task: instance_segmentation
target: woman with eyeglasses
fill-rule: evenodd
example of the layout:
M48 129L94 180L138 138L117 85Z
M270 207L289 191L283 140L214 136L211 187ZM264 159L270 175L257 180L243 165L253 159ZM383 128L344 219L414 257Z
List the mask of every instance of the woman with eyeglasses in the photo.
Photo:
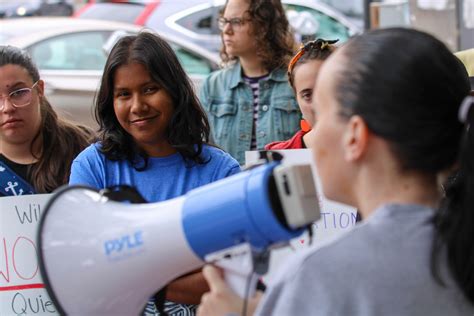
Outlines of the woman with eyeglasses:
M301 47L291 60L288 67L288 80L295 94L298 105L302 113L303 117L300 123L301 128L291 139L283 141L278 141L265 145L265 150L299 149L306 148L314 134L312 127L315 123L315 119L314 112L311 107L312 97L314 92L316 79L320 69L323 63L336 48L334 45L338 40L331 40L317 39L308 42Z
M76 155L88 146L93 137L93 133L85 127L74 125L58 117L56 113L44 95L44 82L40 78L38 70L32 60L24 51L12 46L0 46L0 196L11 196L40 193L47 193L68 182L70 166Z
M292 55L294 43L289 24L280 0L228 0L218 21L221 32L222 43L221 56L226 68L213 73L205 80L200 92L200 99L207 113L211 127L212 137L215 143L227 151L243 165L245 151L263 149L265 145L271 142L290 138L299 128L301 114L286 76L286 68Z
M254 299L245 313L243 300L231 292L216 268L209 266L203 269L211 291L203 296L198 316L229 315L252 315L257 304L255 315L359 315L363 316L374 315L474 315L474 98L469 96L470 86L466 69L444 44L429 34L409 29L396 28L371 31L352 39L334 52L323 65L317 80L313 108L318 118L314 128L317 135L310 146L318 169L324 195L329 199L358 207L364 220L350 231L331 243L304 251L292 258L272 281L260 302ZM389 63L396 66L386 71Z

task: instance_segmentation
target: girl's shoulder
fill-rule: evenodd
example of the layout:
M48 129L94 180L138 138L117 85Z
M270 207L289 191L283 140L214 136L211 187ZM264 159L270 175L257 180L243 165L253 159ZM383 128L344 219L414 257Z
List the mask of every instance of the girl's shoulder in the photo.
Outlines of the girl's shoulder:
M225 161L230 163L234 163L238 165L238 163L230 154L223 150L217 147L211 145L205 144L204 143L202 151L202 155L207 161L209 158L214 159L220 161Z
M83 151L79 153L75 160L87 160L96 159L104 157L104 156L101 152L101 146L100 142L95 142L86 147Z
M234 174L239 173L241 170L240 166L237 160L233 158L230 154L219 148L211 145L204 145L203 150L201 156L205 162L200 168L207 170L213 170L214 174L218 174L217 179L228 176Z

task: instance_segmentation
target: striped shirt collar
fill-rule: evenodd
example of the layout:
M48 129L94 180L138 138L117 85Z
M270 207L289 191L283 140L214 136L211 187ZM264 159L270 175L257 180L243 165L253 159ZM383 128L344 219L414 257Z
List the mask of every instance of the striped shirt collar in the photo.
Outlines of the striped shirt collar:
M232 89L238 86L239 82L245 84L242 68L239 62L237 62L232 66L231 71L230 88ZM268 80L271 80L279 82L283 82L287 81L287 77L286 70L282 68L277 68L270 72L268 76Z

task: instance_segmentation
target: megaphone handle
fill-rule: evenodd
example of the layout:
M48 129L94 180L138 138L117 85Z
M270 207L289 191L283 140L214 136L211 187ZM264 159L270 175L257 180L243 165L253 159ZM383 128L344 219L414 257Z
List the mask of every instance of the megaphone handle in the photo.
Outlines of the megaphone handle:
M251 247L247 242L209 255L206 257L206 261L212 262L224 271L224 279L231 289L243 299L251 297L255 294L256 288L260 275L266 272L266 270L261 268L266 266L269 257L267 252L256 253L252 251Z
M233 291L242 298L249 298L254 296L259 278L260 276L255 273L251 273L250 275L246 275L229 270L224 270L224 278L226 282Z

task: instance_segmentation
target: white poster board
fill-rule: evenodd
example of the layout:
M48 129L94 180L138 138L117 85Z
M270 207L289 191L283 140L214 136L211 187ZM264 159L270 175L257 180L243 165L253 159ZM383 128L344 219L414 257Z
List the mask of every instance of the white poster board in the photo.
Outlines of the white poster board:
M39 195L30 195L0 198L0 315L59 315L47 293L40 275L38 260L38 248L36 244L36 234L42 210L50 196L48 193Z
M313 175L317 188L321 213L321 218L313 224L314 235L312 241L312 246L318 247L322 244L338 237L342 234L349 231L355 224L357 212L355 208L350 206L332 201L325 198L322 194L321 186L314 161L313 162L312 154L310 149L293 149L289 150L276 150L284 156L282 164L285 165L311 164ZM271 255L269 272L264 279L268 283L278 268L287 258L292 253L308 246L308 236L305 232L302 236L291 241L290 246L273 251ZM246 161L246 167L259 162L259 152L255 151L247 151L245 155Z

